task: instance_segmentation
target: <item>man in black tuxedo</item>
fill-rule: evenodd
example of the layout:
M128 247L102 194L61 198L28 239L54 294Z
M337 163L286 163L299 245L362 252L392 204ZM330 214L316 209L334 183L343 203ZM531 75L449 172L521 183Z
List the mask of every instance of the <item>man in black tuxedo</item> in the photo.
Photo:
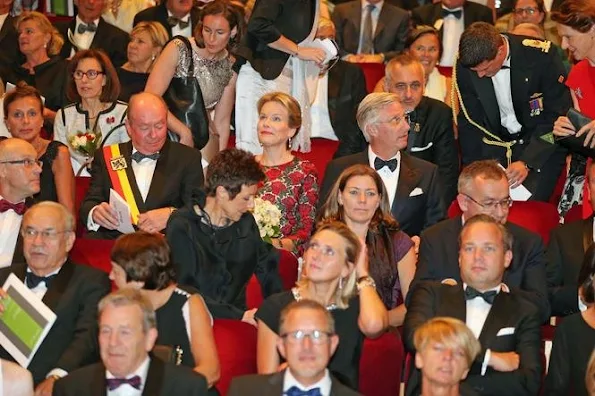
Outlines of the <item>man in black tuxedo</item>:
M512 248L513 238L505 226L489 215L481 214L467 220L461 231L459 259L461 283L453 285L436 282L423 282L413 292L404 323L404 342L409 352L416 352L413 341L415 331L429 319L439 316L451 317L464 321L478 339L482 347L481 352L475 360L463 384L481 395L536 395L539 390L542 369L540 351L540 320L536 308L514 289L508 290L502 282L505 270L509 267L513 256ZM419 373L414 371L408 383L406 394L411 394L419 385Z
M552 132L554 122L559 116L564 115L572 104L569 91L564 84L566 73L560 54L551 47L551 42L520 36L500 34L493 25L485 23L475 23L467 29L461 37L459 57L453 79L456 89L462 96L461 110L458 116L458 127L463 167L478 159L497 159L506 169L511 186L524 185L532 194L530 199L545 201L549 199L565 161L565 150L554 142Z
M560 226L552 230L547 250L547 260L546 273L549 299L553 316L566 316L587 308L582 301L579 301L579 275L587 249L594 243L593 214L588 218L575 221ZM595 162L590 162L587 172L586 180L591 206L595 208Z
M106 0L78 0L78 13L72 21L64 21L56 22L55 26L63 37L65 41L60 53L61 58L67 59L74 55L75 51L93 48L104 50L115 67L122 66L127 60L127 45L129 40L128 33L115 26L108 23L101 16L106 4Z
M121 233L117 230L119 223L115 210L109 205L110 189L116 189L132 208L136 206L139 214L135 216L132 209L133 222L140 230L151 232L160 232L164 230L170 215L176 209L190 203L193 192L202 185L204 179L199 151L181 144L167 140L167 107L162 98L150 93L143 92L132 97L129 104L126 127L132 141L107 147L96 153L91 172L92 177L90 187L80 209L81 219L92 233L91 238L116 239ZM124 189L119 190L117 186L122 184L122 177L129 183L132 194L127 195Z
M37 152L31 144L21 139L11 138L0 141L0 268L10 266L13 261L24 262L23 251L23 242L19 232L23 216L27 206L26 200L40 191L40 183L41 165L37 160Z
M133 26L142 21L156 21L163 25L168 33L170 38L179 35L187 37L191 37L194 29L197 26L200 14L200 10L193 6L193 0L166 0L157 5L141 11L134 16Z
M439 184L437 167L433 164L414 157L405 152L407 145L409 126L406 113L394 93L370 93L360 104L357 113L357 122L369 143L368 148L362 152L333 160L327 166L323 183L320 191L319 208L324 203L333 185L343 170L354 164L365 164L375 168L383 180L386 187L392 214L398 221L402 230L411 236L418 236L421 231L445 218L446 212L442 196L442 190Z
M74 216L62 205L54 202L44 201L31 207L25 214L21 228L25 261L0 270L0 284L3 284L11 273L15 275L47 306L56 314L57 318L27 368L32 374L37 394L50 395L56 379L97 359L97 350L96 341L97 333L96 318L98 301L110 291L110 284L107 274L91 267L76 264L69 260L68 255L75 240L74 227L75 223ZM0 348L0 358L14 360L4 348Z
M207 396L207 383L205 377L186 367L166 363L149 354L157 339L156 316L153 307L136 289L125 288L106 296L99 304L99 344L102 363L93 364L75 371L56 383L53 396L107 396L110 390L114 395L116 391L123 395L170 396L174 395Z
M456 196L456 186L459 170L458 148L455 142L451 109L443 102L424 96L425 79L423 65L409 54L401 54L394 58L387 64L385 80L385 91L395 93L410 119L410 128L408 139L407 152L413 156L423 159L438 166L438 170L444 194L444 201L447 206Z
M408 12L391 4L377 0L367 0L363 2L359 0L355 0L344 4L337 5L333 11L332 18L337 30L337 43L342 57L349 62L372 62L381 63L393 57L403 51L409 30L409 23L410 17Z
M0 52L0 68L11 66L19 53L18 34L14 25L16 18L10 15L9 13L12 7L13 0L2 0L0 3L0 48L3 48Z
M416 8L412 10L412 20L414 26L421 25L433 26L439 33L442 43L442 55L439 64L442 66L452 67L455 62L460 38L464 30L473 23L480 21L493 24L494 20L492 9L472 1L462 0L442 0L437 2L427 4Z
M475 162L463 169L459 177L457 202L464 214L441 222L422 232L417 269L409 290L413 290L420 281L429 280L436 281L453 280L460 283L461 279L458 263L458 247L457 238L466 220L478 214L488 214L504 225L514 237L512 263L504 273L503 279L509 288L522 290L521 293L538 307L542 321L549 319L549 308L545 278L545 250L540 236L517 225L507 222L509 208L512 203L505 171L494 161L487 160Z
M359 394L342 384L330 374L327 368L328 363L335 351L340 340L335 333L335 325L333 317L323 306L312 300L303 299L292 303L285 307L281 313L279 335L277 339L277 347L280 354L287 361L287 368L275 374L263 375L250 375L234 378L226 396L261 395L259 396L306 395L355 396Z

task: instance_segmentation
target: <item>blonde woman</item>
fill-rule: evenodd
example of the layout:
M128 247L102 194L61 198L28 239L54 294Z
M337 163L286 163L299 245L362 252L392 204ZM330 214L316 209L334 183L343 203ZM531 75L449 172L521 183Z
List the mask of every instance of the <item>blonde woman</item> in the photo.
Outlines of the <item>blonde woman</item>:
M344 384L355 390L358 388L359 363L364 337L377 337L388 327L388 314L375 289L375 284L369 273L367 252L356 235L343 223L331 222L321 225L309 241L304 256L304 267L302 277L291 291L287 291L271 296L264 301L255 316L258 323L257 366L259 374L267 374L275 372L284 367L281 363L276 347L281 311L291 302L306 299L314 300L326 307L335 319L337 334L341 341L328 366L332 374Z

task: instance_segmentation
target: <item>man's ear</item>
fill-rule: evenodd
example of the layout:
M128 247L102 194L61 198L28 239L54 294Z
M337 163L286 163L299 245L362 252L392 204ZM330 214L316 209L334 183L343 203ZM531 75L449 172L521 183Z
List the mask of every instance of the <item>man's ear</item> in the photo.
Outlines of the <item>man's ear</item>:
M415 364L416 368L420 369L420 371L423 367L423 359L420 354L418 350L418 353L415 354Z
M467 199L464 195L459 193L456 197L456 199L460 209L464 214L468 209L468 203Z
M277 337L276 345L280 355L284 358L282 359L286 359L286 352L284 342L282 338L281 337Z
M158 333L156 328L150 328L147 332L146 336L145 337L145 351L150 352L153 348L157 339Z
M339 343L339 336L335 334L333 334L330 339L330 356L333 356Z
M513 253L511 250L507 250L505 253L504 257L505 261L504 263L504 267L507 268L510 266L513 257Z

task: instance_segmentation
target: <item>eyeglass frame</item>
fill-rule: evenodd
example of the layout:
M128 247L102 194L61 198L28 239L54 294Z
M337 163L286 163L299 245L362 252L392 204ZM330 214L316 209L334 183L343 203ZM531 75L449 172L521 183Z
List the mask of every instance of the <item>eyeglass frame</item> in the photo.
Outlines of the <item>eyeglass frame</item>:
M69 233L74 231L68 230L59 231L51 229L49 230L37 230L31 227L28 227L21 229L21 236L25 239L35 240L39 235L43 241L53 241L57 240L59 235Z
M376 121L376 123L393 123L393 122L398 125L403 119L404 119L409 126L411 123L410 113L406 112L404 114L400 116L396 116L388 120L382 121Z
M84 72L80 70L75 70L72 74L73 78L76 80L82 80L84 76L86 76L88 80L95 80L101 74L105 75L105 73L106 72L98 70L90 69L85 72ZM90 77L92 76L88 73L96 73L95 77ZM80 73L80 77L76 77L78 73Z
M39 160L27 159L21 159L19 160L10 160L0 161L0 164L18 164L22 165L26 168L29 169L33 167L34 165L38 165L41 169L43 165L43 161Z
M302 342L308 337L312 343L316 345L322 345L328 342L334 334L334 333L324 331L315 329L310 331L298 330L294 331L286 332L280 335L280 337L290 344L296 345Z
M524 7L522 8L517 8L513 9L513 13L520 15L524 13L526 13L529 15L534 15L541 11L536 7Z
M476 204L485 209L496 209L499 207L503 208L504 203L506 206L506 208L510 208L513 204L514 201L509 197L505 199L498 201L494 202L490 204L481 203L470 196L464 193L460 193L462 195L469 199Z

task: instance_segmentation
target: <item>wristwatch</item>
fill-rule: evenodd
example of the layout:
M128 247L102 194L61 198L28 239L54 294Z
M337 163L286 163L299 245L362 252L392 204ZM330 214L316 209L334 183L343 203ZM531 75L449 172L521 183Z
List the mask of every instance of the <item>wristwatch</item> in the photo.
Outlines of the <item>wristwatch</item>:
M357 289L359 293L363 288L367 287L371 287L375 289L376 289L376 284L373 278L369 276L364 276L357 279Z

